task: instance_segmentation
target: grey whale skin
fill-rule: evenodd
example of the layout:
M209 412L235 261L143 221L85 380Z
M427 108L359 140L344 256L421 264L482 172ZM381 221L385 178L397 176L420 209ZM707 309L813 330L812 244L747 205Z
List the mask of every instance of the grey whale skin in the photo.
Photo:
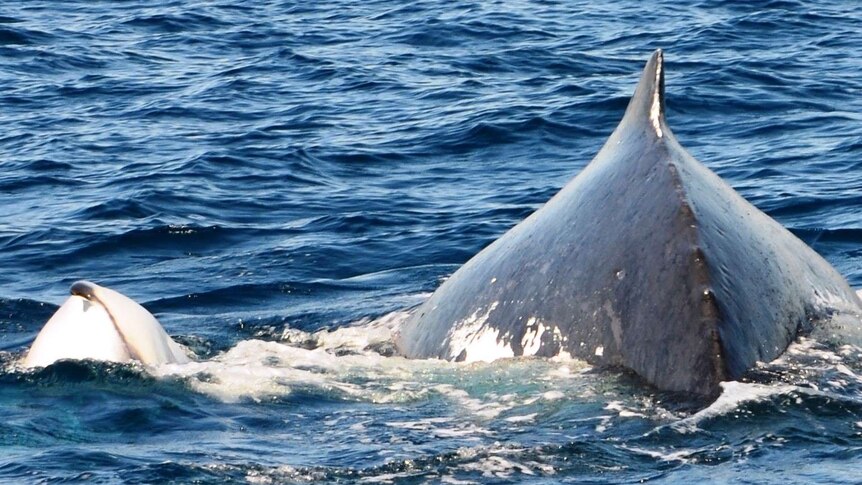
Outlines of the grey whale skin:
M458 340L490 330L498 345L511 347L511 355L552 356L565 351L594 365L627 368L661 390L716 396L720 391L719 382L739 378L758 361L768 362L779 356L798 335L837 314L858 316L862 303L841 275L812 249L746 200L681 147L665 122L663 56L660 49L651 56L621 122L592 162L551 200L467 262L448 279L405 321L395 337L397 350L408 358L470 359L471 347Z

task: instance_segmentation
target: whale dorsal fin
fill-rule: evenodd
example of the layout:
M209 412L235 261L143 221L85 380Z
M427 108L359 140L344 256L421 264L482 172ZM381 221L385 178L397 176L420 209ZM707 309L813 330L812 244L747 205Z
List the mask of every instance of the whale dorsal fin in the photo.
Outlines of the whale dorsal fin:
M641 76L634 94L629 103L619 127L643 127L660 138L664 137L668 131L665 120L664 77L664 66L663 53L661 49L657 49L652 55L646 65Z

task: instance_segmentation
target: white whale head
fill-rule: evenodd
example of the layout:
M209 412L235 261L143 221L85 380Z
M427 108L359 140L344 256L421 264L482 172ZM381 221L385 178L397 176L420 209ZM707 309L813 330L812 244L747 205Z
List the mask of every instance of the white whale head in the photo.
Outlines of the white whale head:
M61 359L90 359L117 362L139 361L146 365L155 365L169 363L187 363L189 359L181 347L170 338L156 318L138 303L116 291L85 281L78 281L71 286L71 295L43 327L30 349L23 363L24 367L43 367Z

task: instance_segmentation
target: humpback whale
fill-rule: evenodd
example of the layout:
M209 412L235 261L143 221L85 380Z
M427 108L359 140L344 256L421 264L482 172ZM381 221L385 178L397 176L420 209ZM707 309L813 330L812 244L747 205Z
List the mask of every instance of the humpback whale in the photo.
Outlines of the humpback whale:
M45 325L36 338L22 364L26 367L43 367L61 359L89 359L118 362L139 361L146 365L155 365L169 363L185 363L190 360L180 346L170 338L156 318L138 303L116 291L85 281L80 281L73 284L70 291L71 295Z
M719 382L739 378L759 361L766 362L778 357L799 334L825 324L839 314L858 324L862 302L841 275L812 249L743 198L680 145L665 121L663 53L659 49L649 59L620 124L588 165L544 205L460 267L402 325L395 335L396 349L406 357L472 361L514 356L554 356L564 352L596 366L628 369L659 389L712 397L720 392Z

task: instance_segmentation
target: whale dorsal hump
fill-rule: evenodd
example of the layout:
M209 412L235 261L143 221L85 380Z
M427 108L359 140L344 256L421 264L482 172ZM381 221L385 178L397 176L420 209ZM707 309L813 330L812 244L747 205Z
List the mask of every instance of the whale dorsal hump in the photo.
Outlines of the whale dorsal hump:
M741 197L736 191L682 147L666 124L664 109L664 58L659 49L649 59L622 120L594 159L547 203L480 252L453 274L401 327L395 344L407 357L435 357L453 360L485 360L514 355L552 356L567 353L596 365L625 367L660 389L715 396L721 381L739 378L755 364L777 358L800 332L838 313L858 314L862 302L832 266L782 226Z

